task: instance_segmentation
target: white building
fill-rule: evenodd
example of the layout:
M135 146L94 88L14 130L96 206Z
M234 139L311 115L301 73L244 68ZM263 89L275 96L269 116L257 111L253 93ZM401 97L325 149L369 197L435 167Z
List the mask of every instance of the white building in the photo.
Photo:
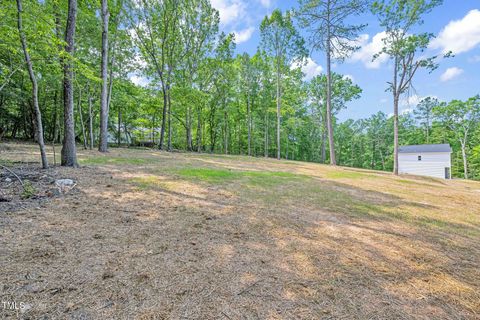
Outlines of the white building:
M399 147L399 174L407 174L427 176L438 178L447 179L451 179L451 155L452 151L449 144L431 144L427 145L412 145Z

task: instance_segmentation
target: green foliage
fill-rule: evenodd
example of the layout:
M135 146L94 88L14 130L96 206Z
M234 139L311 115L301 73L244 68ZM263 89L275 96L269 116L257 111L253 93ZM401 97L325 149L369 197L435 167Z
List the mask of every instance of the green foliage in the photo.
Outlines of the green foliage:
M113 157L102 155L97 155L95 156L91 156L87 158L80 158L79 162L83 165L144 165L152 162L145 159L130 157L131 158L123 157Z
M302 62L307 55L306 43L292 21L297 20L310 36L308 45L314 49L325 50L327 31L331 32L329 40L334 44L332 59L340 61L358 48L352 42L364 26L346 23L333 17L354 17L365 9L365 0L322 1L318 0L301 0L297 12L274 10L260 25L261 43L255 55L236 54L235 35L219 32L219 14L208 0L161 1L153 0L110 0L109 5L109 67L112 71L108 129L111 144L147 147L159 146L162 133L174 149L204 152L259 156L277 156L277 124L280 132L280 156L287 159L320 162L329 161L326 121L326 104L327 78L322 74L307 81L301 71ZM62 60L72 62L74 71L75 129L76 142L90 142L89 127L91 123L93 144L97 144L99 127L101 21L99 1L80 1L74 56L65 53L63 36L67 4L57 0L43 1L24 1L24 28L39 84L39 100L47 145L60 144L63 131L63 82ZM464 157L469 178L480 179L480 130L474 110L478 109L478 98L444 104L428 97L418 105L413 114L399 115L399 144L450 143L453 149L453 173L455 177L464 176ZM334 129L334 145L340 165L380 170L391 170L393 166L393 138L394 119L381 111L365 119L340 121L335 116L362 95L362 88L341 74L332 73L332 121ZM431 33L416 33L417 27L431 10L442 2L437 0L383 0L373 2L372 7L387 35L380 53L390 55L398 81L403 73L405 81L387 84L398 99L409 90L416 72L421 69L432 71L437 65L438 59L423 56L432 37ZM25 70L17 27L15 2L3 1L0 12L0 138L34 140L35 130L31 105L31 90ZM82 158L81 163L96 165L118 164L145 165L145 161L134 159L90 156ZM250 183L266 181L272 177L254 180L250 175ZM333 24L326 24L327 12Z
M419 57L427 48L434 35L428 32L416 34L412 33L412 29L417 25L422 25L424 16L442 3L442 0L379 0L373 2L371 6L372 11L378 18L381 26L385 28L386 36L383 40L384 45L381 51L374 56L377 58L382 54L386 54L393 60L394 66L394 81L388 83L388 88L397 98L411 88L412 81L414 76L419 69L425 69L431 72L438 67L437 56L425 57L423 56Z
M22 199L28 199L34 196L36 196L35 195L37 191L36 189L29 180L24 180L23 183L23 190L21 196Z
M346 23L348 17L360 15L366 9L368 1L364 0L338 0L334 1L314 0L299 0L299 10L295 13L301 26L309 31L309 45L314 49L323 51L332 57L341 61L350 56L352 52L356 51L358 48L355 44L355 39L357 39L361 31L365 28L366 24L350 24Z
M306 57L307 53L305 47L304 39L300 35L293 24L292 17L292 13L288 10L284 15L279 9L275 9L269 17L265 17L260 26L261 38L261 47L269 54L274 57L275 57L277 65L282 66L289 65L297 61L301 61Z
M261 186L280 184L284 181L290 181L293 179L304 179L307 177L286 172L264 171L243 171L222 169L206 168L185 168L174 171L175 174L181 177L194 180L217 184L220 183L229 183L243 181L248 185Z

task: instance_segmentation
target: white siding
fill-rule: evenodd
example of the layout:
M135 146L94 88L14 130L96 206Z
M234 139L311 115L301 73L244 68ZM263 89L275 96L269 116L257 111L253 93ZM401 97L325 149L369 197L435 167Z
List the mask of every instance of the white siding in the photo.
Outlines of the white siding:
M451 168L451 158L450 153L445 152L439 153L427 152L429 153L399 153L399 173L404 174L408 174L428 176L445 179L445 167ZM421 161L418 160L418 156L421 156Z

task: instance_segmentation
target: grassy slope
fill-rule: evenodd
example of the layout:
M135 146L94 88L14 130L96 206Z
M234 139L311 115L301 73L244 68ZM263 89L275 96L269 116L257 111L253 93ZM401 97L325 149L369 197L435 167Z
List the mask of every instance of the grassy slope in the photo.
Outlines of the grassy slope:
M165 316L174 317L191 312L212 318L226 314L233 318L243 315L277 318L317 318L321 317L376 318L476 318L480 313L480 183L464 181L447 181L416 177L396 177L387 173L356 169L339 168L293 161L279 161L249 157L190 154L172 154L149 150L113 149L106 155L80 150L80 163L91 170L112 176L111 181L95 180L96 174L79 177L79 186L89 199L97 199L88 207L102 211L100 201L109 201L113 215L124 209L134 214L136 234L145 226L168 229L168 235L158 243L152 243L150 250L166 249L165 259L174 259L166 253L179 242L194 243L199 254L182 247L187 258L191 253L195 271L205 277L185 276L192 285L212 292L206 297L187 286L186 300L166 296L169 308L151 302L145 316ZM148 269L150 281L172 277L172 273L156 270L168 267L182 268L171 261L151 259L142 266ZM32 160L35 150L28 146L18 146L6 158L13 160ZM129 315L129 303L111 314ZM141 291L145 288L135 283L129 283L133 290ZM105 182L115 187L113 191L104 189ZM149 293L160 295L157 288L149 288ZM149 241L134 238L133 244ZM118 272L125 276L129 274L125 268ZM183 280L175 286L185 286Z

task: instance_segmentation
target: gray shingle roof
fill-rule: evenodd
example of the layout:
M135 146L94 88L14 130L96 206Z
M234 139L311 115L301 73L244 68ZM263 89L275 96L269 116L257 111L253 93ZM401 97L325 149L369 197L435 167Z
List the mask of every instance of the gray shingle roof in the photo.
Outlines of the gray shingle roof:
M451 148L449 144L427 144L423 145L416 145L400 146L399 149L399 153L415 153L436 152L452 152Z

